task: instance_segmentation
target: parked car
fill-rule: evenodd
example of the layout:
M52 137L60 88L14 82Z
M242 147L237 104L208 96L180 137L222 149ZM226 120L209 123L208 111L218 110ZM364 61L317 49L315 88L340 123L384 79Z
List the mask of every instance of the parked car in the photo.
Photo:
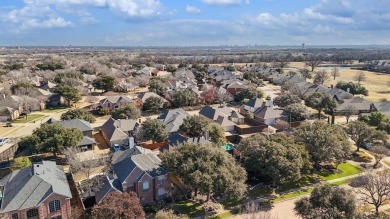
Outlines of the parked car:
M115 152L123 150L122 149L122 148L119 144L115 144L114 146L114 150Z
M0 146L1 146L7 143L8 142L8 138L0 138Z

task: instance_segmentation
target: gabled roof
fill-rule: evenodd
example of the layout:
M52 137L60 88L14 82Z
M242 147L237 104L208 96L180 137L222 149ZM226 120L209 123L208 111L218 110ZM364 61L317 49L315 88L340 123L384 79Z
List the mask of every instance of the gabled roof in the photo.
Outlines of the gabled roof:
M92 131L92 127L90 123L84 120L78 119L72 119L72 120L54 121L52 122L64 126L66 128L74 128L78 129L83 132L86 131Z
M373 104L377 111L390 116L390 101L386 101L386 102L373 103Z
M133 131L139 124L136 120L130 120L132 119L126 120L114 120L113 118L109 118L102 126L102 130L110 141L120 140L128 137L128 136L125 132Z
M257 108L265 106L265 102L266 103L263 99L256 98L252 98L254 99L250 99L245 105L253 108Z
M284 117L283 112L284 114L283 110L277 110L273 108L266 106L259 108L254 112L254 116L259 117L257 118L268 119L272 119Z
M124 181L135 168L139 167L143 172L141 175L145 173L149 175L154 178L154 177L166 174L166 172L161 166L161 161L155 154L150 153L146 154L142 154L132 155L128 154L127 156L122 156L116 160L117 161L113 165L114 172L121 183L125 182Z
M366 100L360 97L355 97L351 99L344 99L343 103L339 104L336 110L337 111L341 111L347 109L348 106L353 106L356 110L361 111L369 111L371 107L372 102Z
M107 97L101 100L100 103L100 104L111 103L115 104L119 102L131 103L134 102L132 99L126 96L107 96Z
M166 110L161 114L159 115L157 119L161 120L166 126L166 128L168 131L169 132L174 132L178 131L180 126L182 125L183 121L186 117L190 116L185 110L181 108L179 108L175 109Z
M46 198L53 194L57 194L66 198L72 198L72 196L66 176L61 166L56 165L56 163L52 161L44 161L35 164L31 167L24 168L20 170L14 171L1 180L0 184L4 186L4 190L1 205L1 211L2 213L36 207L42 203Z
M90 145L96 144L96 141L94 139L87 136L84 136L82 140L79 142L77 146L81 146Z
M165 99L153 92L145 92L140 94L139 93L138 98L142 100L142 102L145 102L148 98L152 97L156 97L160 98L165 102L167 102L167 100Z
M110 179L109 176L106 176L103 181L101 189L95 193L95 199L96 203L100 203L102 199L112 192L123 192L123 189L121 184L119 180L115 178L114 179Z

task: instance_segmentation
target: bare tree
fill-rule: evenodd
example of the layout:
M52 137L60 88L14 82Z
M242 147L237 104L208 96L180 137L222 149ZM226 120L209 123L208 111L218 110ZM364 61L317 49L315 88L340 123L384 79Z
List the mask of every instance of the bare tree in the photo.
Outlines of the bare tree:
M352 106L353 105L349 105L340 113L346 117L347 125L349 122L349 120L351 116L357 114L358 111L357 111L356 107Z
M366 74L362 71L360 71L356 73L354 77L355 81L359 82L358 83L358 85L362 84L360 83L366 81L367 77Z
M341 76L340 75L339 69L335 67L334 67L331 72L331 74L335 81L336 77L337 77Z
M67 159L71 169L71 171L75 173L78 172L82 173L85 176L89 193L90 195L91 193L91 183L89 182L93 173L98 167L107 166L108 166L108 161L109 161L108 157L102 157L96 156L91 150L90 153L82 153L80 148L76 147L68 147L63 152ZM104 170L104 168L101 169Z
M325 70L321 70L323 71L319 71L315 72L314 79L314 81L312 81L316 84L323 84L328 81L330 77L327 71Z
M305 66L306 66L310 67L312 72L322 63L321 56L317 55L312 55L308 57L307 61L305 61Z
M379 212L379 207L384 204L390 200L390 173L385 171L380 173L368 173L365 175L356 178L352 181L350 185L354 187L360 187L357 191L360 195L359 196L362 201L367 204L374 205L376 212Z
M311 74L308 69L304 68L303 69L299 69L299 72L301 76L302 77L306 79L310 79L312 77Z
M389 155L389 151L390 152L388 148L384 146L375 146L371 148L370 151L374 154L375 162L373 167L376 168L377 168L380 163L380 161L384 158Z

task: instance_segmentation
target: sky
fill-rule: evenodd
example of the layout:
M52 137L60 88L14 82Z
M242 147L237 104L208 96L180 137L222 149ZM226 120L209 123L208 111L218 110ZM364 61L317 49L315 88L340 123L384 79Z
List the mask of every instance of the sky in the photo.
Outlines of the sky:
M300 45L304 43L308 45L389 45L390 41L390 0L0 0L0 46L64 46L68 45L79 46L208 46L231 45Z

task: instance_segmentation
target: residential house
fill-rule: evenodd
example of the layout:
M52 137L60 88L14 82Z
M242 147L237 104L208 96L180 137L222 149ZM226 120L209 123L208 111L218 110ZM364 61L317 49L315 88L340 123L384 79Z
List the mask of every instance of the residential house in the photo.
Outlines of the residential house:
M79 130L83 133L83 139L78 143L77 147L79 147L83 150L93 150L96 144L96 142L92 135L93 129L90 123L84 120L78 119L71 119L73 120L56 121L52 122L63 126L66 128L75 128Z
M166 171L161 166L161 159L152 153L143 153L134 155L132 149L127 149L118 156L112 159L113 175L108 175L105 183L102 187L101 191L97 192L95 197L96 203L100 203L104 198L108 194L112 192L135 192L140 199L142 204L146 205L165 198L171 185Z
M2 96L0 100L0 121L4 122L7 121L11 121L16 119L19 118L20 114L23 113L23 106L21 102L19 97L15 96L11 96L5 97L5 95Z
M0 180L1 205L0 212L3 216L4 219L23 219L25 218L32 219L42 218L71 219L71 209L70 200L72 197L71 191L65 174L62 166L56 165L56 163L52 161L42 161L29 167L14 171Z
M163 105L160 107L163 108L168 105L168 101L160 96L153 92L145 92L140 94L139 94L135 100L137 105L142 106L143 106L143 105L148 98L153 97L157 97L162 99L163 101Z
M135 72L135 75L139 75L152 76L157 75L157 74L159 70L153 67L145 67Z
M126 81L122 81L120 82L116 85L114 86L113 91L118 92L126 93L127 92L133 91L138 88L139 88L139 86L132 83L124 82Z
M102 99L99 103L97 108L100 109L104 109L106 110L113 111L117 109L125 106L129 104L133 104L135 103L130 97L126 96L107 96L106 98Z
M248 82L240 81L241 80L236 80L226 86L227 91L230 93L234 96L238 94L242 89L245 89L249 87L248 84Z
M352 108L356 111L355 114L368 113L372 110L371 109L372 102L366 100L361 97L355 97L351 99L345 99L339 103L338 107L336 109L336 113L339 113L343 111L349 107L354 107Z
M261 99L256 98L249 100L247 103L240 107L240 111L242 114L246 114L250 112L254 115L254 119L263 123L267 125L273 125L275 124L277 120L286 120L286 116L283 111L284 110L275 109L273 106L273 101L271 100L267 102L266 102Z
M374 111L379 112L386 115L390 116L390 101L387 101L383 102L373 103L371 106L371 111Z
M200 111L199 114L200 115L206 118L219 124L223 127L226 132L234 132L234 127L236 123L240 124L244 123L244 118L240 116L236 116L240 114L238 113L234 110L230 108L225 106L219 107L204 106ZM233 122L233 121L233 120L237 122Z
M109 118L102 126L101 129L101 133L106 142L112 147L116 144L123 145L129 143L129 137L134 137L134 136L140 125L136 120L129 119L123 120L114 120L113 118Z
M157 119L163 122L166 126L167 131L170 133L179 131L179 128L182 124L184 119L190 116L190 114L185 111L185 110L181 108L179 108L175 109L164 110L164 112L157 117Z

